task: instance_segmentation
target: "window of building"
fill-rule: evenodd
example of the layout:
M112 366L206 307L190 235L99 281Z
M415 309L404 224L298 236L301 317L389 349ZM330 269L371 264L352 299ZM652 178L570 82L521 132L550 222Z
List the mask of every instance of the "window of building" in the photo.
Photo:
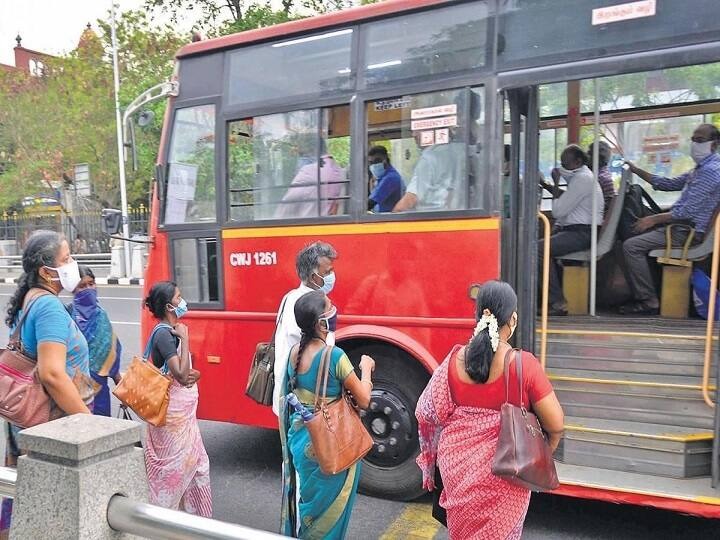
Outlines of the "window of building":
M314 218L342 215L348 213L347 202L349 197L347 172L350 158L349 105L327 108L302 110L256 117L230 122L228 138L228 181L231 219L237 221Z
M208 104L194 107L183 108L176 110L168 161L167 189L164 224L174 224L208 222L214 222L216 218L215 163L215 105Z
M333 95L353 88L355 80L351 64L352 29L340 29L327 32L273 43L247 47L229 53L229 72L227 98L229 106L242 105L294 96L317 95Z
M392 97L369 102L366 107L368 132L367 137L368 147L381 146L386 148L390 163L402 180L402 193L392 211L432 211L495 207L493 187L486 183L486 157L482 150L485 137L484 93L482 88L464 88L436 92ZM371 196L385 178L385 173L379 178L374 177L368 163L369 191ZM376 210L384 211L379 204Z
M488 8L486 2L474 2L380 21L369 24L365 33L365 63L363 75L365 86L371 87L390 82L425 79L429 76L442 75L479 68L486 64L488 47Z

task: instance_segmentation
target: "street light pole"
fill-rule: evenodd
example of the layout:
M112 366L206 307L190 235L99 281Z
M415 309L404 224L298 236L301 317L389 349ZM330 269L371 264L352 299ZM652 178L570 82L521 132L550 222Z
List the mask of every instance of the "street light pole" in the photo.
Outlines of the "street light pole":
M119 97L119 74L117 45L115 11L115 7L114 0L111 0L111 33L113 64L114 86L118 156L119 173L121 197L121 209L123 232L124 238L129 238L129 221L125 170L124 147L124 142L122 120ZM130 277L131 273L130 246L126 239L124 242L125 264L125 277Z

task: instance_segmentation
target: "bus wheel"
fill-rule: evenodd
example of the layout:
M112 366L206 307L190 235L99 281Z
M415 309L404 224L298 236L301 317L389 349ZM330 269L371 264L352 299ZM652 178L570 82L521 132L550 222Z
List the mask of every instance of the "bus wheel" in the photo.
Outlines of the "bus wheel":
M430 376L404 352L385 345L373 344L354 351L357 362L361 354L369 354L377 361L373 379L374 385L370 407L362 412L363 422L373 438L373 447L364 459L360 484L361 493L399 500L412 500L423 494L421 472L415 460L419 452L418 428L415 413L416 403Z

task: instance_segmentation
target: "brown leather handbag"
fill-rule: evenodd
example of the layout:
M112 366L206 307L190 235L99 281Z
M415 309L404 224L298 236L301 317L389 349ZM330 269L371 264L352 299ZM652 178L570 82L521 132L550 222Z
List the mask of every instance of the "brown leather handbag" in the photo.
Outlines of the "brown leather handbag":
M14 330L10 336L7 348L0 350L0 416L10 423L22 428L28 428L49 421L53 416L53 410L57 411L49 395L44 388L38 377L36 360L29 357L25 351L21 339L21 332L23 324L36 300L40 297L51 293L39 293L32 297L26 304L23 314Z
M285 305L287 297L283 300L270 342L258 343L251 365L251 369L248 378L245 394L259 404L269 406L273 404L274 379L275 347L275 338L279 325L281 324Z
M513 349L506 354L504 361L504 371L506 399L501 409L500 431L491 471L496 475L512 483L534 491L549 491L557 488L559 483L551 449L541 425L536 415L527 410L523 402L522 381L522 361L521 350ZM514 356L520 391L520 406L509 403L509 368Z
M148 423L156 427L165 425L169 399L169 390L172 378L156 367L150 360L153 339L158 330L163 327L170 328L165 324L158 324L154 329L149 339L145 350L144 359L134 357L118 385L114 388L113 393L123 404L131 409L139 417Z
M310 435L314 452L322 472L326 474L336 474L347 469L366 455L372 447L373 442L347 392L343 391L341 397L329 403L326 396L332 347L325 347L321 357L315 389L315 416L305 423Z

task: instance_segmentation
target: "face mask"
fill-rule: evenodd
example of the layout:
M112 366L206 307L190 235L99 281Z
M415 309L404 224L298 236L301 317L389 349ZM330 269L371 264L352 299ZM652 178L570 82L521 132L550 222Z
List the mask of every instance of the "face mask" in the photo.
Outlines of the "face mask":
M182 297L177 307L170 304L171 308L172 307L175 314L178 319L179 319L183 316L188 312L188 308L187 303Z
M705 158L712 154L712 141L703 142L701 143L692 141L691 146L690 153L692 158L695 162L699 164Z
M385 168L383 163L376 163L369 165L369 169L372 175L375 179L379 179L383 174L385 172Z
M81 280L77 261L73 261L71 262L56 268L46 267L57 272L59 277L57 278L50 278L54 281L59 281L61 284L63 289L72 294Z
M327 295L333 290L334 286L336 280L334 272L331 272L325 276L321 276L316 272L315 274L323 280L323 285L318 288L322 291Z
M319 317L319 321L324 321L326 329L330 332L335 332L337 325L337 309L333 308L330 313L327 317L322 317L324 316Z
M576 171L577 170L570 170L560 166L558 169L562 177L566 179L573 176Z
M81 331L84 332L90 320L94 315L97 309L97 290L93 288L88 288L80 291L75 294L73 300L73 311L74 317Z

